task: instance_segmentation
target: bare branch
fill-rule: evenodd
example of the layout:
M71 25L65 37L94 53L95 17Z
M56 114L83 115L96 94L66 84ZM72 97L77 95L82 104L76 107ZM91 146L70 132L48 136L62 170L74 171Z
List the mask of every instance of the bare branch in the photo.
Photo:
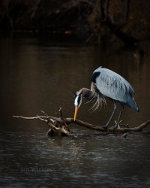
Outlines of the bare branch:
M46 116L41 116L37 115L33 117L30 117L22 116L15 115L12 117L17 118L24 119L31 120L43 118L46 118Z
M62 108L59 108L60 117L48 116L48 114L43 111L41 112L45 115L43 116L41 116L37 115L32 117L20 116L13 116L14 118L18 118L22 119L31 120L38 119L42 121L47 124L50 128L49 133L47 134L52 135L71 135L71 133L69 129L68 130L68 125L71 124L76 124L80 126L86 127L86 128L95 130L100 132L104 132L107 134L111 133L112 134L120 133L123 134L129 132L137 132L141 131L149 125L150 125L150 120L147 120L147 121L143 123L138 126L131 128L127 127L123 128L124 127L119 127L118 129L110 128L106 129L101 126L98 126L91 124L90 123L79 120L74 121L74 119L72 118L65 118L63 117Z
M129 128L124 127L126 128L121 128L121 127L117 129L111 128L106 129L101 126L98 126L91 124L90 123L79 120L76 120L75 123L81 126L83 126L90 129L94 129L94 130L103 132L114 133L118 132L119 133L132 132L136 132L141 131L149 125L150 125L150 120L147 120L147 121L143 123L138 126L131 128L127 127ZM66 118L65 120L67 124L74 123L74 122L73 118Z

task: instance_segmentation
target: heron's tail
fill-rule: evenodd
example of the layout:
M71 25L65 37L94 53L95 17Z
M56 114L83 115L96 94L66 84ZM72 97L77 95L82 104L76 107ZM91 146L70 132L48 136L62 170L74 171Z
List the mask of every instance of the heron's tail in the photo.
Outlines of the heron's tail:
M139 108L136 103L133 97L132 97L129 102L128 105L133 109L138 112L139 112Z

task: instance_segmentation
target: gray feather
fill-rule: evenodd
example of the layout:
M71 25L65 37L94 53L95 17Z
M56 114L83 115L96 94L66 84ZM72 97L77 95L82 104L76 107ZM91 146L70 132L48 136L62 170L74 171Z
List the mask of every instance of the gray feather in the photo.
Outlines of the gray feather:
M95 83L94 83L97 88L101 94L105 96L120 102L129 106L137 111L138 111L138 108L135 102L134 97L133 97L135 93L134 90L128 81L123 78L123 77L116 73L110 70L105 68L99 67L92 73L95 74L95 72L99 72L100 73L98 77L96 78Z

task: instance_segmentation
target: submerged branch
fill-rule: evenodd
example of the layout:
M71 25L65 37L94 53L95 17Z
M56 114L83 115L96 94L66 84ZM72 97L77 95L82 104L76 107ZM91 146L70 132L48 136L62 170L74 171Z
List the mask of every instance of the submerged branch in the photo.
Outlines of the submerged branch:
M142 130L150 125L150 120L147 120L147 121L143 123L138 126L131 128L127 127L123 128L124 127L119 127L118 129L110 128L106 129L100 126L97 126L81 120L76 120L75 122L73 118L64 118L63 115L61 107L59 110L59 117L50 116L48 115L43 111L41 112L45 115L41 116L37 115L33 117L19 116L13 116L14 118L18 118L22 119L31 120L38 119L42 121L47 124L50 128L49 132L47 133L51 136L54 135L58 135L67 136L71 135L71 133L68 127L71 124L76 124L80 126L86 127L86 128L95 130L101 132L105 132L106 134L113 133L111 134L115 133L113 134L119 133L136 132L142 131Z

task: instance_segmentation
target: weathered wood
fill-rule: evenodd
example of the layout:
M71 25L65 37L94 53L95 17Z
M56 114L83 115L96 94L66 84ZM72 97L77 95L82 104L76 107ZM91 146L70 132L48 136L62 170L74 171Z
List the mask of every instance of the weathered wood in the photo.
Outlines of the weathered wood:
M118 129L110 128L106 129L101 126L97 126L81 120L76 120L75 122L73 118L64 118L63 115L61 107L59 110L60 117L56 117L47 115L44 111L41 112L45 115L41 116L37 115L33 117L19 116L12 116L15 118L19 118L29 120L39 119L40 120L47 124L50 128L48 135L56 135L67 136L71 135L71 133L68 127L71 124L76 124L80 126L86 127L86 128L95 130L100 132L104 132L107 134L111 133L113 134L120 133L118 134L123 134L129 132L138 132L142 131L142 130L150 125L150 120L147 120L147 121L143 123L138 126L130 128L131 127L124 127L126 128L120 127Z
M101 126L98 126L91 124L90 123L79 120L77 120L74 122L73 118L66 118L65 120L67 124L75 123L81 126L85 126L84 127L98 131L112 133L117 133L115 132L121 133L132 132L136 132L141 131L149 125L150 125L150 120L147 120L147 121L143 123L138 126L132 128L126 127L125 128L119 127L118 129L110 128L106 129Z

